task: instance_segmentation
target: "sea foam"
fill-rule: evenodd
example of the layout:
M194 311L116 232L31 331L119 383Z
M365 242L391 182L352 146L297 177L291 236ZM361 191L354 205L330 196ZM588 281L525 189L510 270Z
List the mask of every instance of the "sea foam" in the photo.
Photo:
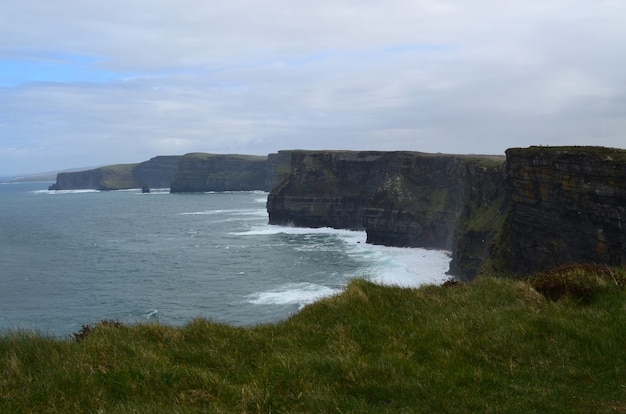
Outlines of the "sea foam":
M334 295L340 293L342 289L333 288L313 283L301 282L303 283L288 283L280 286L276 289L252 294L248 296L248 302L257 305L285 305L296 304L301 307L314 302L322 298Z

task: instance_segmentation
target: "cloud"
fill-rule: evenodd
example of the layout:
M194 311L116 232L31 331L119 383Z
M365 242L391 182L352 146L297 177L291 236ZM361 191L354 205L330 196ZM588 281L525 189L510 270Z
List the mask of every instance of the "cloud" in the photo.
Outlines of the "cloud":
M621 17L626 15L626 3L606 0L593 3L571 0L496 3L484 0L461 1L391 0L387 2L321 1L296 4L286 0L210 2L191 0L171 1L43 2L27 0L6 4L0 22L0 173L49 170L86 165L141 161L155 155L201 151L263 154L281 149L302 148L409 150L462 153L501 153L510 146L582 144L624 146L626 56L620 52L626 36Z

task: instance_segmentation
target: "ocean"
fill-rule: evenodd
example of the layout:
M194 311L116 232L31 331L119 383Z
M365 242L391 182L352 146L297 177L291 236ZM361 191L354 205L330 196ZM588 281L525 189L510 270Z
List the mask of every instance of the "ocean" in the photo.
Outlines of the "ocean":
M365 232L330 229L299 228L268 225L265 192L230 192L172 195L167 188L144 194L138 189L119 191L47 191L48 183L0 184L0 332L31 330L57 337L66 337L79 330L83 324L92 324L104 319L130 323L153 322L172 325L183 325L198 317L238 326L278 322L290 316L307 304L339 292L353 278L365 278L378 283L414 287L424 284L439 284L446 280L450 257L445 251L374 246L365 243Z

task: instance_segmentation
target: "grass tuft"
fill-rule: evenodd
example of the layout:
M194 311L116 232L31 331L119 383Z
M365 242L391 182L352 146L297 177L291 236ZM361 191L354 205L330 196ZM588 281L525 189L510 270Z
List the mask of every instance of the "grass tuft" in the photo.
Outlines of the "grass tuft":
M570 264L538 273L530 277L529 282L536 290L555 301L568 297L580 303L588 303L594 300L600 294L608 288L613 287L624 288L626 285L626 269L618 269L612 268L604 264Z

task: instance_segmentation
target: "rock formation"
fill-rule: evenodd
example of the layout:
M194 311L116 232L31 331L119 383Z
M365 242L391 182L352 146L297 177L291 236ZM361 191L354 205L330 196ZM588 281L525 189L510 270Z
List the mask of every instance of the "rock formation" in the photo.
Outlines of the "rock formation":
M265 188L265 170L266 156L236 155L223 155L200 153L191 153L183 156L170 187L171 192L195 192L261 190Z
M506 172L510 194L510 204L506 223L503 228L499 256L504 267L517 274L524 274L568 263L604 263L614 265L626 265L626 150L598 147L533 147L524 149L516 148L507 150Z
M123 164L106 166L84 171L58 173L56 183L48 188L51 190L64 190L87 189L112 190L147 187L152 188L168 188L178 165L181 156L158 156L138 164Z
M193 192L239 190L270 190L282 180L290 172L290 151L282 151L268 156L230 155L222 155L199 153L188 154L184 156L158 156L138 164L129 164L106 166L85 171L57 173L57 182L48 188L52 190L90 189L110 190L133 188L172 188L172 192Z
M169 188L175 174L178 168L182 156L158 156L139 164L133 169L134 180L137 187L158 188Z
M268 192L280 184L282 180L288 176L291 171L291 151L287 150L283 150L269 154L265 166L265 183L264 190Z
M533 147L526 149L509 149L506 164L503 157L488 156L427 154L411 152L292 151L292 173L269 194L267 205L270 223L297 226L366 229L368 242L385 245L445 249L452 251L451 273L468 280L486 269L518 275L570 262L599 262L613 264L626 264L626 151L591 147Z
M88 189L108 190L132 188L136 186L133 174L133 170L138 164L118 164L84 171L59 173L55 184L49 186L49 190L65 190Z

